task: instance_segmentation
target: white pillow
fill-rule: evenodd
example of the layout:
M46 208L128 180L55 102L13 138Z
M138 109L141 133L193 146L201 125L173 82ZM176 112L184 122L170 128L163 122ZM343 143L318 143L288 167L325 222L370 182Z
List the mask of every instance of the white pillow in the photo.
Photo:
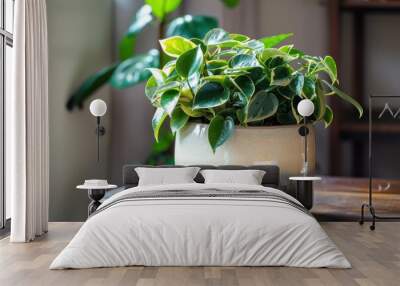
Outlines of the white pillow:
M206 184L215 183L231 183L238 184L257 185L261 185L264 176L266 172L261 170L221 170L207 169L200 172L204 178Z
M199 167L193 167L171 168L154 168L138 167L134 169L138 175L139 179L138 186L161 185L170 184L174 184L195 183L194 180L200 169Z

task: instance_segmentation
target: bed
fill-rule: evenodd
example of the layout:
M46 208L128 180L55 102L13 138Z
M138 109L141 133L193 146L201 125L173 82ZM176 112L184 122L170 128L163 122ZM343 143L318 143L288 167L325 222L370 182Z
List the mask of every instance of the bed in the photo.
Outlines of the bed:
M311 214L295 199L279 189L279 168L275 166L219 166L198 166L202 169L256 169L265 171L261 185L227 184L205 184L200 172L195 179L196 183L143 186L138 186L138 176L135 171L136 165L128 165L123 168L124 190L105 200L99 208L84 224L72 240L50 265L50 269L109 267L140 265L149 266L273 266L351 268L350 264L343 254L331 240Z

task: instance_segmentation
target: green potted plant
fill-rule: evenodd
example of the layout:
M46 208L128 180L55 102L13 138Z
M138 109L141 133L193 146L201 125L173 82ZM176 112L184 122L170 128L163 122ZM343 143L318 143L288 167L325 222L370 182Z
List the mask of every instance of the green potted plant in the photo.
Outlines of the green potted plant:
M361 117L363 110L359 103L338 88L337 68L334 59L330 56L320 57L310 56L290 45L277 46L293 34L283 34L256 40L240 34L231 34L217 27L208 32L203 39L188 39L178 36L169 37L160 41L163 52L171 58L162 69L150 68L152 75L147 82L145 92L148 99L157 108L152 121L155 139L157 139L161 126L169 117L171 131L177 134L175 146L175 163L252 164L272 159L281 165L285 163L292 173L301 163L301 145L297 148L295 143L302 139L297 133L298 125L302 119L297 110L298 101L309 98L315 105L315 111L307 120L311 123L323 121L326 127L330 125L333 119L333 112L327 103L328 96L337 96L354 106ZM315 150L310 150L311 162ZM315 149L315 145L311 142L309 148ZM268 154L262 153L264 149L270 150ZM293 157L293 162L289 162L288 156ZM314 133L311 127L311 138Z
M82 108L86 100L97 92L104 85L109 84L116 89L125 89L140 84L149 78L152 74L145 68L162 68L168 59L155 39L155 47L146 52L138 54L135 51L138 44L137 37L141 34L145 32L148 27L155 26L158 31L158 38L161 39L166 37L179 36L189 38L201 38L211 29L218 27L218 20L214 17L206 15L179 15L179 9L185 0L143 0L144 4L134 15L131 23L119 43L119 56L114 63L89 76L77 89L72 92L66 104L67 109L71 111L77 107ZM162 132L159 137L159 140L153 144L152 150L147 161L151 164L160 164L173 163L173 158L171 158L171 145L173 142L173 136L168 132ZM239 4L239 0L215 0L222 3L225 7L234 8ZM176 17L171 17L174 13Z

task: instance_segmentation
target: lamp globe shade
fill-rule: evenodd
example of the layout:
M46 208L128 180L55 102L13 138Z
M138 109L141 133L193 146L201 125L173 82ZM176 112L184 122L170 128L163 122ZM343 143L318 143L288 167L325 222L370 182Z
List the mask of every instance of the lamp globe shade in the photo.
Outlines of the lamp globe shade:
M103 100L99 99L94 99L90 104L90 111L92 115L97 117L101 117L105 114L107 110L107 106L105 102Z
M308 99L304 99L300 101L297 107L297 110L300 115L304 117L307 117L312 115L314 111L314 105L312 101Z

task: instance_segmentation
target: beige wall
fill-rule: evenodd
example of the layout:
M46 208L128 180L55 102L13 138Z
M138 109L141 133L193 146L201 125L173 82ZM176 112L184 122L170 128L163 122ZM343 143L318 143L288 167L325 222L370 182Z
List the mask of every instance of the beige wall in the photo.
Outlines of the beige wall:
M49 90L50 144L50 221L69 221L82 220L86 218L88 200L86 191L75 191L75 186L82 182L85 178L106 177L108 170L108 154L110 134L110 112L105 117L104 123L108 132L101 142L101 164L96 164L96 152L95 119L88 113L88 103L82 110L71 113L66 110L65 104L70 93L88 75L111 62L111 54L112 0L47 0L49 49ZM100 97L109 101L110 89L106 87L96 94L96 97Z

